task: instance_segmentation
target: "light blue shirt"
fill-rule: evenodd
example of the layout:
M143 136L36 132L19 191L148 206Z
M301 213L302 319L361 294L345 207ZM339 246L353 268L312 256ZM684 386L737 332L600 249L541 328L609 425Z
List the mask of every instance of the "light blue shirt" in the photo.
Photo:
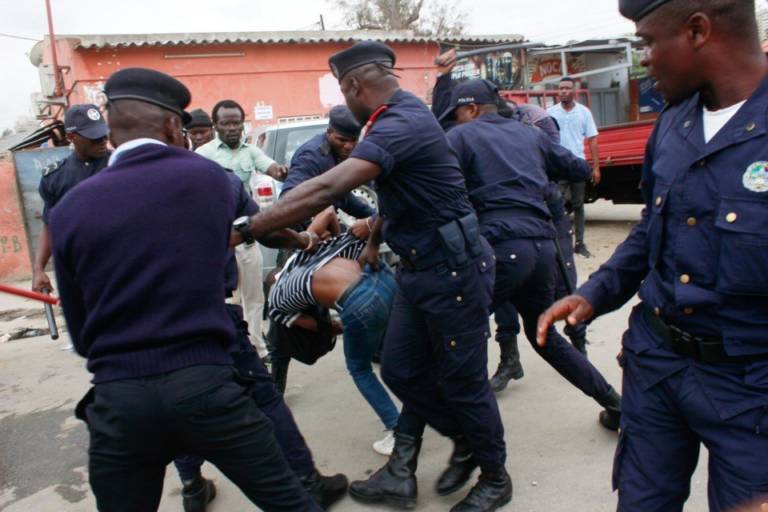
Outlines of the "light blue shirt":
M577 102L574 102L574 108L569 111L565 110L560 102L547 110L549 115L556 119L560 128L561 145L568 149L575 155L581 158L585 158L584 143L584 139L595 137L598 133L594 119L590 110Z

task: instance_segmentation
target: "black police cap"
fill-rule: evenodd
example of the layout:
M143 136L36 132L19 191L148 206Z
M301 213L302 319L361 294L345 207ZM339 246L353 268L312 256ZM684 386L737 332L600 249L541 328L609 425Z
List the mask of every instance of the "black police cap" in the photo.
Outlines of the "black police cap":
M333 55L329 58L329 66L336 78L341 81L346 74L355 69L368 64L379 63L391 68L395 65L396 57L394 51L386 45L376 41L369 40L359 42L351 47L344 50Z
M70 107L65 114L65 131L68 133L76 133L88 139L95 140L100 139L106 136L108 132L108 128L106 123L97 106L92 104L78 104Z
M213 123L210 116L202 109L196 109L190 112L191 122L186 123L185 127L189 129L199 127L213 127Z
M104 88L105 95L110 102L121 100L135 100L152 104L175 113L182 117L182 121L186 124L191 120L191 116L185 110L191 100L191 93L184 84L172 77L156 70L144 68L126 68L112 74L107 81Z
M329 113L329 126L341 135L351 139L357 139L359 136L362 128L355 118L351 111L344 105L333 106Z
M670 0L619 0L619 11L623 16L636 22L640 20L662 5L668 2Z
M472 104L494 104L500 106L503 101L501 101L498 92L498 87L493 83L484 79L473 79L458 84L453 89L450 102L448 109L439 116L439 122L453 115L456 109L460 106Z

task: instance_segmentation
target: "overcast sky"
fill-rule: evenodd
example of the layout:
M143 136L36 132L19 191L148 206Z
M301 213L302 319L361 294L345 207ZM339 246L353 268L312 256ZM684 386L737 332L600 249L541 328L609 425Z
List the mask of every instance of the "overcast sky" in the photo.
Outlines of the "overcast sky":
M345 28L341 15L329 0L128 0L51 0L56 34L215 32L231 31L313 30L322 13L328 30ZM634 26L617 13L618 0L461 0L462 9L467 13L469 34L520 34L532 41L559 43L574 39L605 38L634 32ZM44 0L0 0L0 60L5 78L0 87L0 130L13 125L17 118L31 113L30 94L39 90L37 70L29 61L27 55L35 41L15 39L7 35L39 39L47 32ZM768 0L757 0L763 6Z

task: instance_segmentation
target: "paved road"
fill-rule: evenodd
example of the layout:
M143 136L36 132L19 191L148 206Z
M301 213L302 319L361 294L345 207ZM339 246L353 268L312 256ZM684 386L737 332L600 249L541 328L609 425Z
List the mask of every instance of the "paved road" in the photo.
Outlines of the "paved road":
M67 340L51 341L47 336L0 343L0 510L9 512L48 511L80 512L96 509L87 482L87 436L84 426L72 417L73 406L88 387L88 376L81 358L59 349ZM503 510L522 512L607 512L615 510L616 499L610 488L611 468L616 435L601 428L597 422L598 407L545 364L526 343L520 343L526 375L498 397L505 425L509 468L515 485L514 501ZM312 367L292 365L286 397L323 473L345 471L352 479L363 478L386 460L373 452L370 444L382 435L380 426L345 372L342 352L338 349ZM597 257L577 260L582 280L609 256L616 244L622 240L639 214L639 208L604 204L588 206L587 244ZM461 498L466 489L449 497L437 497L432 488L451 450L448 442L431 432L426 436L418 473L420 488L419 511L444 511ZM620 386L620 371L614 359L629 311L627 307L590 325L590 359L616 387ZM204 473L215 478L220 494L209 509L213 512L253 510L234 486L208 464ZM179 482L172 467L168 469L161 511L181 511ZM707 465L703 459L695 476L688 511L706 510L706 478L701 468ZM0 312L15 309L36 308L35 304L0 298ZM369 510L348 498L333 509L338 512ZM490 346L489 371L495 369L498 353L495 343Z

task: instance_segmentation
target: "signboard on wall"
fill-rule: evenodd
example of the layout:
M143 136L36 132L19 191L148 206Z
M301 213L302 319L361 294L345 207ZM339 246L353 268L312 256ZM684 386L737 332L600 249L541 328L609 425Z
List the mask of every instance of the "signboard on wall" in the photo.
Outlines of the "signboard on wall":
M272 120L274 116L273 113L273 107L270 105L258 105L254 107L254 120L258 121L263 120Z
M567 63L567 68L566 72L562 72L562 61L559 54L546 54L548 55L535 56L530 59L529 64L529 71L532 83L540 82L548 79L557 78L566 75L571 75L586 71L586 64L584 54L577 55L569 54L566 59Z
M503 50L489 52L461 59L457 63L451 73L452 79L458 81L481 78L492 81L502 90L521 89L523 85L523 70L521 64L521 50Z

